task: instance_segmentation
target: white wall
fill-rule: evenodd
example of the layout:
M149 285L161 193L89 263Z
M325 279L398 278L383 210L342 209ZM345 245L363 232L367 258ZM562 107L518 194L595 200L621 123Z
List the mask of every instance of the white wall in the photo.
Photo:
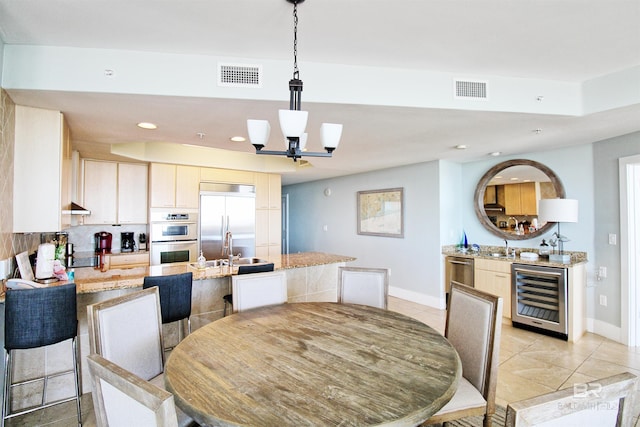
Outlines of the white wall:
M391 294L437 306L441 305L442 283L440 277L442 258L440 252L442 242L440 236L440 162L429 162L398 168L394 168L339 178L283 187L283 194L289 194L290 210L290 252L309 251L319 251L353 256L358 259L349 265L376 267L387 267L391 269L390 286ZM357 191L404 187L404 238L357 235ZM324 188L331 188L331 197L324 196ZM326 224L328 232L322 231Z
M614 326L621 327L621 293L620 274L621 270L620 249L620 223L619 158L640 154L640 132L598 142L594 146L594 176L595 214L596 232L594 238L595 252L593 267L603 266L607 267L607 278L595 282L594 302L599 300L599 294L607 297L608 303L606 307L594 303L595 311L594 319ZM608 245L608 233L616 234L618 238L618 245Z

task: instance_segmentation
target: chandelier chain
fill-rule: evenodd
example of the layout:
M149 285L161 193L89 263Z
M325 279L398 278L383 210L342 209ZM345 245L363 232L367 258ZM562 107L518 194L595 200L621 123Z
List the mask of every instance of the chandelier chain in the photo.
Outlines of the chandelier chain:
M297 61L297 30L298 22L297 7L298 1L296 0L294 2L293 14L294 22L294 41L293 45L294 61L294 68L293 79L299 79L299 73Z

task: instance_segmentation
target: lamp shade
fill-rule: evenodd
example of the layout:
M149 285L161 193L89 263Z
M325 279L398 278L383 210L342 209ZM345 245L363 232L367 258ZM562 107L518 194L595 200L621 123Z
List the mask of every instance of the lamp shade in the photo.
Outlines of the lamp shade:
M324 148L331 148L336 149L340 141L343 126L342 124L326 123L322 123L320 131L322 144Z
M258 120L248 119L247 122L248 135L252 144L266 146L269 138L270 132L270 123L266 120Z
M305 132L308 116L308 111L290 110L279 110L279 119L282 132L285 137L299 137Z
M308 135L307 133L303 133L300 137L299 142L299 147L301 151L305 151L306 147L307 139L308 139Z
M557 198L553 199L540 199L538 203L538 219L540 223L551 222L569 222L574 223L578 221L578 200L572 199L564 199Z

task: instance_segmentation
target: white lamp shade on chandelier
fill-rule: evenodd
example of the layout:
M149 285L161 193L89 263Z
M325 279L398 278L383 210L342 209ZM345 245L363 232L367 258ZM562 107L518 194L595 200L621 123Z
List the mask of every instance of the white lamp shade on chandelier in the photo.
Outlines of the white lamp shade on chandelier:
M247 122L248 134L251 142L256 145L266 146L270 135L270 123L266 120L260 120L248 119Z
M578 200L572 199L563 199L558 198L554 199L540 199L538 203L538 220L540 223L551 222L561 222L574 223L578 222Z
M292 110L285 110L281 109L279 112L279 118L281 130L284 136L288 138L300 137L305 131L308 118L308 111Z
M343 124L326 123L322 123L320 130L322 144L324 148L329 148L333 149L337 148L341 138Z

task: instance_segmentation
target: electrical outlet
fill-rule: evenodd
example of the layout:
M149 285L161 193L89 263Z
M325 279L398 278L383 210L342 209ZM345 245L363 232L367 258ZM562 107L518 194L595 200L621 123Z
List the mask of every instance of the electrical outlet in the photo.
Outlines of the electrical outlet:
M601 278L606 278L607 276L607 268L604 266L600 266L598 272L598 276Z
M607 304L607 299L606 295L600 295L599 297L599 301L600 305L605 306L606 308Z
M617 243L617 235L613 233L610 233L608 236L608 243L611 245L616 245Z

